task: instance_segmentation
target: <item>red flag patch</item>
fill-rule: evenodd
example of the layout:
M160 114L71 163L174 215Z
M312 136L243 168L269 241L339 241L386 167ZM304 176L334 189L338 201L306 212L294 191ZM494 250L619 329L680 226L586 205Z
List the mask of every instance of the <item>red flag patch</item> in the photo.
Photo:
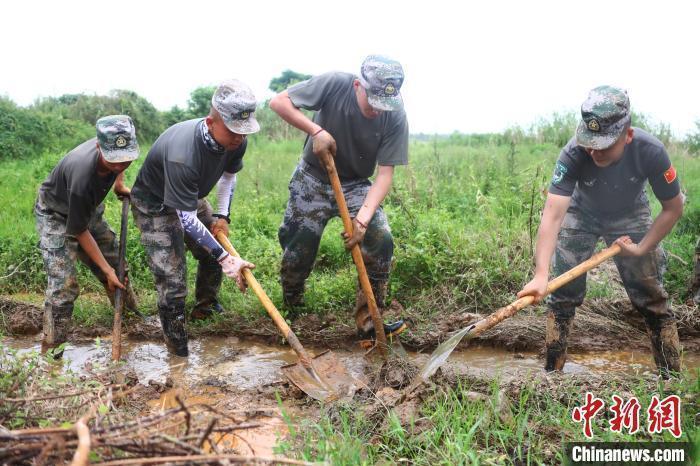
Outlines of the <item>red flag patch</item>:
M664 172L664 177L667 183L669 184L673 182L676 179L677 175L675 168L672 165L668 170Z

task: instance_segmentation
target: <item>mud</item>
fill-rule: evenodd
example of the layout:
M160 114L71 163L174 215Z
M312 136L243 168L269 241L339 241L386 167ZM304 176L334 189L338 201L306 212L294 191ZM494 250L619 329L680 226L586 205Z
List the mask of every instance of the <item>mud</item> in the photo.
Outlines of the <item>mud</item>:
M624 349L649 350L649 342L643 321L627 299L611 300L592 299L585 302L577 310L569 340L569 353ZM387 319L402 317L409 323L409 330L401 334L401 341L406 348L416 351L430 351L456 331L484 317L480 314L465 312L438 312L428 316L416 309L405 309L394 300L385 313ZM544 345L546 320L545 311L541 306L525 310L472 340L463 340L459 347L488 346L515 351L541 351ZM304 314L290 324L303 345L331 348L349 348L355 345L355 330L351 311L337 315ZM251 320L228 312L225 319L210 325L190 328L193 337L234 335L268 344L283 343L275 326L265 314ZM12 335L24 335L35 334L41 331L42 310L37 306L0 297L0 324L6 333ZM700 313L696 306L674 305L674 311L678 319L679 336L686 351L700 351ZM162 335L158 318L152 315L144 319L127 316L123 331L130 340L160 340ZM70 340L75 341L95 338L109 333L111 328L74 326Z

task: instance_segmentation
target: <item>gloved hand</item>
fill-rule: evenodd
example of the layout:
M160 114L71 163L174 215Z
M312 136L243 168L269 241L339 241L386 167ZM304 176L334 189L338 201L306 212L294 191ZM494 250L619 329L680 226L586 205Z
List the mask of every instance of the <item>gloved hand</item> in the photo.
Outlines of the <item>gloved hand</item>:
M225 236L229 237L229 224L225 219L221 218L217 218L210 224L209 229L212 234L215 238L218 232L222 232Z
M319 159L323 160L323 156L327 153L334 157L335 157L336 153L336 142L330 133L325 130L323 130L318 133L312 138L313 145L312 146L313 152Z
M341 235L344 239L345 247L347 251L351 250L356 244L360 244L363 240L367 230L367 227L363 224L359 222L355 217L352 221L353 229L352 235L348 235L346 232L342 232Z
M243 292L245 292L247 288L247 284L243 276L243 270L247 268L250 269L254 269L255 265L240 258L227 254L224 258L219 260L221 266L224 273L229 277L235 280L239 288Z

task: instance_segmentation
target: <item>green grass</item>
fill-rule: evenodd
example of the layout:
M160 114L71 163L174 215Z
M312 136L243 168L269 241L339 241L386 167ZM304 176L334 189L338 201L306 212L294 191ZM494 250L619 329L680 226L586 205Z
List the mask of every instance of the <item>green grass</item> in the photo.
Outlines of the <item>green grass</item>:
M415 141L410 144L410 166L397 168L394 187L384 204L397 244L390 292L406 306L422 306L433 288L440 286L450 291L449 301L470 311L488 310L509 301L531 273L531 251L546 190L559 149L554 144L530 142L511 144L501 138L461 138ZM249 145L232 207L231 241L242 255L257 264L256 275L275 303L282 301L278 275L281 252L276 235L286 205L288 180L300 155L300 140L274 142L254 137ZM36 190L62 154L44 154L30 160L0 162L0 197L5 205L0 214L0 277L0 293L42 292L45 280L32 213ZM332 312L350 307L354 298L355 271L350 257L344 250L338 236L343 225L336 219L329 224L321 243L316 267L308 283L307 310L313 312ZM700 193L700 161L671 150L684 190L690 199L683 218L664 244L671 254L666 279L670 293L677 300L685 300L691 267L693 246L700 231L700 210L694 200ZM132 278L146 312L152 312L155 301L153 283L133 220L129 227L128 254ZM225 282L221 298L224 305L246 315L263 312L256 300L240 295L232 282ZM119 203L112 193L107 198L106 216L113 229L118 230ZM100 284L81 266L79 281L85 292L101 291ZM127 170L127 181L132 184L148 148L143 147L143 157ZM189 284L192 288L196 262L188 255ZM78 304L90 311L77 313L78 320L100 310L95 306ZM600 287L593 290L596 296L605 296L609 291ZM652 207L658 212L658 201ZM102 312L108 321L108 310Z
M517 390L509 390L510 395L505 395L496 379L489 385L465 378L451 389L435 391L424 404L412 421L402 424L394 411L377 420L363 415L363 406L350 406L332 410L318 422L307 421L300 426L290 427L290 438L281 444L280 451L310 461L325 461L335 465L393 464L436 465L520 465L563 464L563 442L586 441L581 425L571 420L572 409L583 404L582 380L564 379L557 388L539 386L536 381L526 379ZM681 441L695 445L696 455L700 452L700 431L695 421L700 391L700 372L690 373L664 387L655 385L649 380L608 382L593 394L605 401L605 408L594 419L593 430L594 440L602 442ZM646 432L646 411L653 393L664 397L670 394L681 394L682 437L677 441L668 431L652 435ZM638 398L642 407L640 414L640 431L634 434L612 432L608 427L613 393L621 396L626 400L633 395ZM467 394L475 390L489 394L480 400L474 400Z

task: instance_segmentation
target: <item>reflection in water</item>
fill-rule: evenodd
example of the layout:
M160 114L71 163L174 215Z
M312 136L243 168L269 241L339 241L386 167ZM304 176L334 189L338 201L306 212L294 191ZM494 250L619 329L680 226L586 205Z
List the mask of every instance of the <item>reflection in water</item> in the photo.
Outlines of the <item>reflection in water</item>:
M266 345L233 337L209 337L190 341L190 358L171 357L162 342L124 342L122 353L127 367L136 373L141 383L147 384L152 380L163 383L169 377L181 386L192 386L204 383L208 385L227 385L244 390L264 386L283 380L280 368L284 365L296 362L298 358L289 347ZM534 352L514 353L492 348L470 348L454 351L445 365L456 370L477 369L488 374L502 373L506 374L523 369L542 370L543 363ZM651 354L631 351L603 351L594 353L569 355L564 372L573 373L593 372L604 373L611 371L632 374L655 370ZM86 364L109 364L111 348L108 340L102 340L100 344L91 343L74 345L68 345L64 355L64 365L79 373ZM360 348L356 351L338 349L333 351L354 377L361 377L368 362ZM4 344L24 351L39 350L39 344L28 339L3 338ZM682 362L686 368L700 367L700 354L685 354ZM409 353L409 357L419 366L428 359L429 353Z

